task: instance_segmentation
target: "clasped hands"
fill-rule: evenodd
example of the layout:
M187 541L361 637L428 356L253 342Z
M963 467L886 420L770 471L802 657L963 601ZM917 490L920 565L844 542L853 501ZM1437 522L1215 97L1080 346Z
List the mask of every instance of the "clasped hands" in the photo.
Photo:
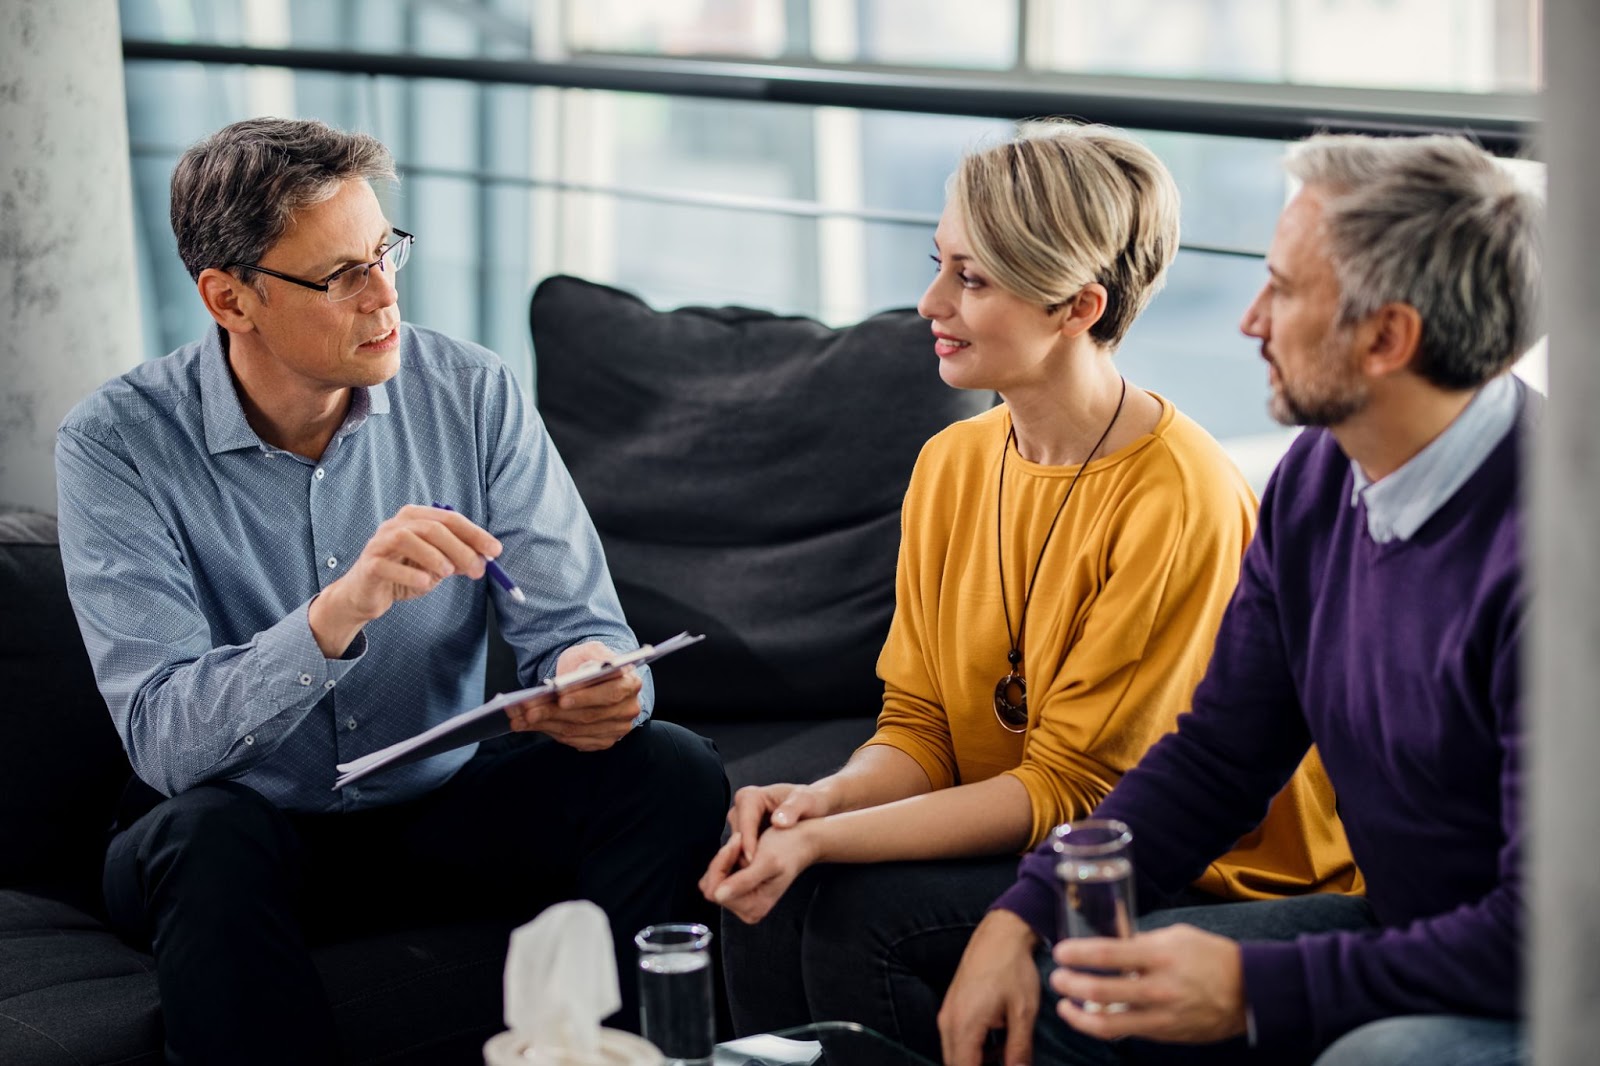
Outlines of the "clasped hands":
M753 924L765 917L797 877L819 859L818 831L820 820L831 813L824 791L812 785L777 784L765 786L746 786L737 792L727 818L733 834L712 859L698 886L707 900L720 905L746 923Z

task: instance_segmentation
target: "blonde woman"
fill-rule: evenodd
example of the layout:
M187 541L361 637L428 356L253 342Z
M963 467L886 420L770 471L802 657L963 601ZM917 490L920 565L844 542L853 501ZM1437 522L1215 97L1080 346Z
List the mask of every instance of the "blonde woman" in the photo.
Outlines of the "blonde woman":
M1255 498L1219 445L1168 401L1125 380L1112 356L1157 289L1178 247L1179 196L1169 173L1148 148L1110 128L1053 124L1039 133L969 155L959 164L935 238L935 275L920 303L942 379L952 387L997 390L1004 404L937 434L921 453L904 502L895 615L878 667L886 690L876 733L841 770L812 784L740 789L728 818L733 834L701 879L702 890L739 920L723 922L731 1006L740 1033L827 1019L858 1020L937 1059L936 1010L969 935L995 896L1013 883L1016 857L1060 823L1086 816L1183 711L1204 669L1254 524ZM1265 823L1196 881L1198 898L1243 899L1360 889L1328 787L1313 753L1275 803Z

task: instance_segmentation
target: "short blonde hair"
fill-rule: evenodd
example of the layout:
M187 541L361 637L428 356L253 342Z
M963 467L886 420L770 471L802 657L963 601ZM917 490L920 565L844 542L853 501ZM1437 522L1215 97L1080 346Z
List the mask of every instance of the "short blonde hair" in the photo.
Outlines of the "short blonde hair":
M1053 120L1012 141L966 155L951 180L950 199L965 225L973 256L1000 287L1051 310L1063 304L1094 281L1106 288L1108 305L1089 335L1104 347L1114 348L1159 289L1179 244L1179 194L1171 175L1153 152L1121 131L1108 127Z

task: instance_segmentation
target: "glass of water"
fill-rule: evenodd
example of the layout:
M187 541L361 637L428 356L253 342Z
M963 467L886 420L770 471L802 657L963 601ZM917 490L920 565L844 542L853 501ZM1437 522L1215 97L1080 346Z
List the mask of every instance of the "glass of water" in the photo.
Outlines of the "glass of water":
M707 926L696 923L651 924L634 937L639 953L639 979L642 1036L660 1050L670 1066L704 1066L712 1060L714 1041L712 970L709 946L713 936Z
M1062 939L1082 937L1128 938L1134 934L1135 911L1130 829L1120 821L1108 819L1090 819L1058 825L1052 832L1052 847L1056 855L1056 873L1063 885L1060 933ZM1084 1011L1117 1013L1127 1009L1127 1004L1075 1001ZM1084 970L1107 975L1115 971Z

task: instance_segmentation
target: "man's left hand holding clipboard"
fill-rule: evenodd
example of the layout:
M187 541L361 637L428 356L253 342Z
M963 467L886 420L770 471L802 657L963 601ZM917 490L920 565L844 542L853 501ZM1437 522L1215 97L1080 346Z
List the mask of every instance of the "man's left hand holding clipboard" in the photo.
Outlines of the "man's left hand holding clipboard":
M619 677L594 686L562 692L556 701L539 699L506 707L511 731L542 732L579 751L599 751L611 747L631 730L643 711L638 699L643 683L631 666ZM556 676L565 675L591 662L608 663L620 653L599 642L592 641L566 648L557 659ZM483 559L484 574L503 587L517 604L526 603L525 595L493 559ZM432 507L454 514L453 506L435 501Z
M607 735L615 729L609 709L632 702L636 718L639 679L634 668L702 641L704 636L680 633L657 644L646 644L631 652L615 652L594 641L573 647L560 657L561 664L576 663L539 685L497 697L403 741L336 766L340 776L332 786L337 790L387 767L402 765L471 743L485 741L513 730L513 713L533 723L523 729L553 733L550 722L594 721L597 707L603 708L608 724L594 731ZM586 737L583 725L575 727L575 740L564 741L574 748L589 742L593 751L608 747L631 728L631 723L610 740ZM593 651L575 656L585 648ZM588 699L574 698L588 693Z
M541 699L506 707L512 731L538 731L579 751L598 751L611 747L631 730L641 714L639 699L642 682L634 668L630 665L618 676L593 685L563 690L555 700ZM556 672L558 678L580 669L587 663L607 663L621 654L598 642L591 641L568 648L558 658Z

